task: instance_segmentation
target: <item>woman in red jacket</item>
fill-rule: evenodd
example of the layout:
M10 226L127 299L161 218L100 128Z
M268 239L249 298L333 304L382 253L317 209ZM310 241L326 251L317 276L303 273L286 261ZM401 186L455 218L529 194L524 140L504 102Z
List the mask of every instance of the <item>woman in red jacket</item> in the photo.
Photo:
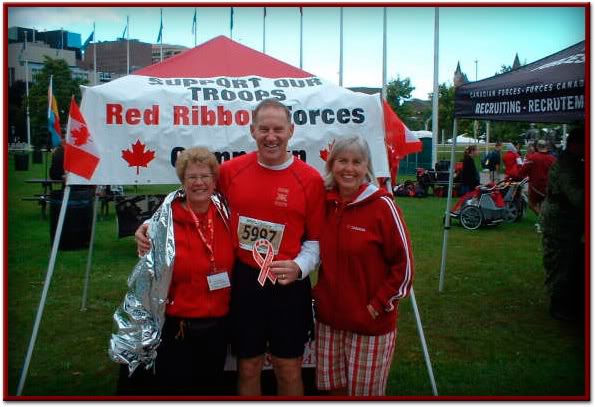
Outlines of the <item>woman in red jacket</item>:
M505 175L515 181L519 181L523 179L519 175L522 164L522 159L520 155L520 142L515 142L513 143L508 143L504 144L505 149L506 151L503 156L502 160L505 166Z
M336 141L326 162L326 179L327 193L325 223L320 241L321 261L318 282L314 289L317 322L316 329L317 387L322 390L328 390L334 395L350 395L361 396L384 395L395 346L399 299L408 295L413 281L413 259L409 235L400 212L387 192L377 187L372 168L369 147L364 139L358 136Z
M215 156L205 148L195 147L183 151L176 160L176 172L182 184L182 189L170 193L149 222L150 251L142 256L129 279L129 290L121 307L116 311L114 318L118 324L118 332L111 337L110 354L113 360L123 364L118 385L118 394L195 395L223 394L222 379L227 348L226 321L230 304L230 275L234 261L234 250L230 232L228 209L214 192L219 174L219 166Z

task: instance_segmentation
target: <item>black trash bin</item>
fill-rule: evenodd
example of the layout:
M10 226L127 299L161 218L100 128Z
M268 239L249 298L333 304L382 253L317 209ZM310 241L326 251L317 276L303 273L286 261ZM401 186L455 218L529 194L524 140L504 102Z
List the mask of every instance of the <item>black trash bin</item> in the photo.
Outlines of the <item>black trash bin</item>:
M36 150L33 150L32 157L32 163L36 164L40 164L43 163L43 154L41 150Z
M93 208L93 204L95 196L94 189L91 188L78 190L71 187L70 195L62 230L59 249L62 250L73 250L87 248L89 247L92 226ZM50 191L49 209L50 217L50 238L53 246L54 238L63 199L63 190Z
M14 153L15 170L18 171L27 171L29 167L29 154L25 152Z

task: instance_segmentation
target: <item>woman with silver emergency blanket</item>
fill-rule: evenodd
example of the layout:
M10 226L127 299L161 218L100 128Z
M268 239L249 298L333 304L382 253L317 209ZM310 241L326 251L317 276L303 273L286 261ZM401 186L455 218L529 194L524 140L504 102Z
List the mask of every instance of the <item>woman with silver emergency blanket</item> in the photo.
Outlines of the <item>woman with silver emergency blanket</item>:
M118 385L118 394L187 395L209 395L221 393L223 371L227 349L226 318L229 311L230 289L230 274L234 261L233 246L229 228L229 211L221 196L214 193L219 173L216 157L205 148L195 147L181 152L176 162L176 171L182 184L182 189L170 193L149 221L149 235L152 247L137 263L128 280L129 289L122 304L113 315L118 331L111 337L109 352L111 359L122 364Z

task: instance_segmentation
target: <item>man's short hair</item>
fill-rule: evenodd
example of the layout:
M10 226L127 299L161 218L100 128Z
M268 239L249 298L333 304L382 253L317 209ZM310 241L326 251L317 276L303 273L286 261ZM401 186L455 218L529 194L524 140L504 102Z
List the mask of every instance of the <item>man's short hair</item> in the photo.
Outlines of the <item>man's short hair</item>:
M252 123L256 123L257 116L260 111L265 108L274 108L283 109L286 114L288 122L291 124L291 114L288 108L277 99L275 98L269 98L261 101L256 107L253 111L252 116Z
M547 144L545 140L541 139L537 141L537 149L540 150L547 150Z

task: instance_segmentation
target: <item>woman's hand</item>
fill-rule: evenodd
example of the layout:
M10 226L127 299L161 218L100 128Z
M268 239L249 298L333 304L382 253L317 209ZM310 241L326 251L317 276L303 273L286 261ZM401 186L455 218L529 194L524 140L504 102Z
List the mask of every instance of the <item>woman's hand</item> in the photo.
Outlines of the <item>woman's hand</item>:
M150 241L148 237L148 224L142 223L136 231L134 237L135 235L135 240L137 244L137 252L140 257L144 255L151 249Z
M372 305L368 304L367 307L367 309L370 314L372 318L372 319L376 319L379 315L379 314L374 308Z

